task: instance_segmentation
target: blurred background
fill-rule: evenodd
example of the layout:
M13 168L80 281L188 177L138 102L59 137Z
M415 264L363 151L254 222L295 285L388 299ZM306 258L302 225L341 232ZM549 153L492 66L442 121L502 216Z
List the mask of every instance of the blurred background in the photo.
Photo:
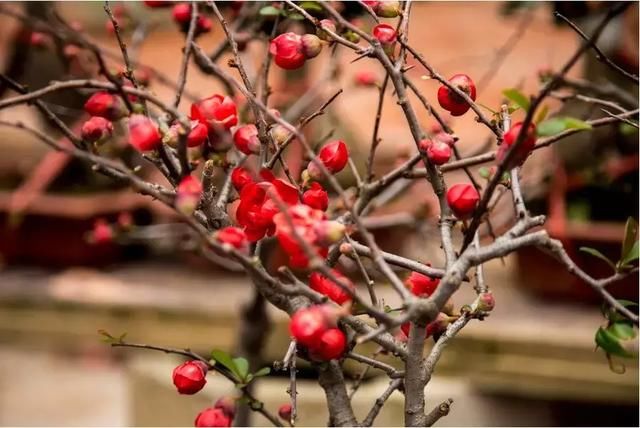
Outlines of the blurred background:
M127 340L190 349L207 355L214 348L234 352L238 345L240 309L254 300L248 279L194 253L180 225L166 208L94 173L69 157L49 151L42 143L17 130L0 126L0 424L26 426L162 426L191 425L198 411L222 395L233 393L232 385L214 376L198 396L179 396L171 383L171 371L179 359L145 350L116 350L101 342L98 330L127 335ZM603 321L597 296L544 253L532 249L486 264L486 276L498 306L486 320L471 322L446 351L427 390L428 407L453 397L452 413L438 423L444 426L493 425L638 425L638 360L614 360L614 369L625 373L613 373L603 352L594 350L594 334ZM465 72L477 82L479 103L497 110L503 100L502 90L516 87L528 95L538 90L540 71L559 69L581 42L574 31L552 19L556 8L588 32L600 18L606 2L414 2L409 32L411 44L444 76ZM594 276L608 276L608 265L577 250L585 245L617 260L627 217L638 215L638 133L634 128L617 125L575 135L550 149L536 151L523 169L523 185L530 210L549 215L549 233L562 240L576 262ZM359 166L365 165L379 91L354 84L356 73L366 69L383 78L383 71L369 59L350 64L355 55L340 49L333 61L326 50L300 72L286 73L272 67L272 105L284 111L308 114L340 88L344 89L327 115L308 128L312 139L328 135L346 140ZM100 2L17 2L0 4L0 69L32 90L58 80L81 76L76 57L51 46L33 46L29 25L23 25L12 12L48 21L52 8L69 22L80 21L90 36L119 58L114 35L106 29L106 17ZM374 213L375 235L382 248L437 265L442 261L437 241L434 199L425 183L417 182L405 194ZM185 37L172 24L169 9L151 11L141 3L113 3L124 8L134 25L128 34L137 59L160 70L165 78L177 80ZM387 93L376 172L382 174L411 154L414 146L402 112ZM638 73L638 7L636 3L605 31L598 46L625 69ZM571 79L588 79L603 87L612 82L623 91L617 102L637 109L639 89L611 74L590 52L567 76ZM302 366L299 385L300 425L325 425L324 397L311 368ZM460 139L458 146L463 156L493 149L489 133L470 114L449 120ZM263 366L282 358L288 345L285 316L269 307L272 322L266 346L256 362ZM44 100L72 127L83 119L84 92L65 91ZM225 89L191 64L182 109L186 114L191 101ZM271 409L286 401L287 373L274 373L259 383L256 393ZM388 382L371 370L353 401L359 417L366 413ZM0 110L0 120L18 120L55 135L32 106ZM593 105L549 99L550 112L586 119L599 116ZM402 396L394 394L377 420L378 426L402 424ZM265 53L264 41L254 40L242 54L251 73L256 73ZM509 226L513 213L509 199L504 197L491 220L497 233ZM638 301L637 274L612 288L617 297ZM418 65L407 73L431 101L439 84L424 78ZM116 239L102 243L89 242L97 220L111 225ZM198 39L207 52L214 49L223 37L215 17L213 31ZM150 89L165 100L172 100L174 91L152 74ZM473 291L469 286L453 297L457 306L473 301ZM299 147L290 148L293 172L299 172ZM460 171L445 176L449 184L466 179ZM390 305L394 297L381 283L379 293ZM357 377L361 369L346 363L348 376ZM274 246L269 253L273 264L282 256ZM348 264L342 267L357 281L357 271ZM16 95L5 87L0 87L0 98ZM436 123L421 112L425 128ZM149 171L148 179L162 181L159 175ZM348 173L340 177L347 184L351 179Z

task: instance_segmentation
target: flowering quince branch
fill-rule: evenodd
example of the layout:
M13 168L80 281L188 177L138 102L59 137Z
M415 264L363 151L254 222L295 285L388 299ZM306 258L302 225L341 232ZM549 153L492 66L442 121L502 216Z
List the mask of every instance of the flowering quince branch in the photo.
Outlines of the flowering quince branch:
M307 359L319 374L318 382L325 392L331 426L370 426L395 390L404 394L404 423L408 426L431 426L451 410L450 398L429 412L425 408L425 390L446 347L471 320L488 317L496 302L484 279L483 264L531 245L548 251L570 271L593 288L612 309L636 325L639 317L607 292L606 286L638 271L631 265L604 279L592 278L571 260L561 243L535 227L543 226L545 217L528 215L520 184L520 168L531 152L586 129L636 118L639 113L611 102L612 97L626 106L630 101L617 91L586 98L587 83L573 84L564 76L586 50L593 48L606 24L627 6L615 4L594 32L563 67L532 100L524 120L513 124L507 105L490 120L476 103L477 85L464 73L445 79L409 43L410 2L384 1L362 2L362 10L376 22L370 34L338 12L332 3L320 2L316 11L290 0L270 4L265 12L261 3L229 6L228 16L220 3L144 1L149 8L172 7L171 15L185 38L177 81L164 77L163 84L176 90L169 104L149 90L137 74L143 66L126 50L124 18L106 2L104 8L121 51L110 53L62 20L62 26L36 21L37 28L65 44L89 51L98 63L97 75L54 82L33 92L0 73L0 80L19 95L0 101L0 110L22 104L33 104L70 141L61 143L42 132L18 122L0 121L0 125L25 130L56 150L63 151L91 165L95 171L129 183L132 188L173 208L190 232L188 242L212 261L244 268L254 289L256 311L264 311L264 301L287 313L292 340L281 367L289 370L289 402L279 407L278 416L293 426L297 418L296 359ZM328 110L344 89L325 98L337 75L338 54L346 49L381 66L384 71L364 174L358 170L344 140L327 141L315 151L302 129ZM407 219L393 214L381 219L374 211L408 189L418 177L427 179L439 202L438 225L444 265L436 267L380 249L370 232L378 222L386 225ZM174 370L173 381L180 394L195 394L205 386L207 371L217 371L236 384L248 405L278 427L282 423L253 396L249 374L239 375L219 354L215 364L190 351L124 342L121 338L111 345L164 351L190 358ZM455 117L472 111L500 145L498 150L461 157L456 145L457 136L436 107L410 78L406 58L410 53L438 84L437 104ZM534 115L543 100L562 85L575 91L574 98L617 110L606 118L585 121L583 127L566 129L554 135L536 139ZM398 166L374 179L384 100L390 83L417 150ZM270 69L295 70L322 53L324 44L330 45L328 74L283 114L270 105ZM362 383L363 373L348 395L342 365L346 358L383 372L390 382L360 423L354 414L350 399ZM113 131L121 123L128 132L129 146L165 174L171 188L145 180L138 170L94 150L116 138ZM61 90L92 91L84 109L92 116L83 123L79 137L42 102L42 96ZM496 191L504 193L510 189L516 213L512 227L482 247L478 226L489 222ZM220 80L230 96L216 94L193 101L189 117L180 110L191 59L201 71ZM214 406L203 410L196 419L195 426L224 426L245 421L231 397L222 397ZM267 240L275 238L296 274L287 265L268 270L261 262ZM292 173L281 156L294 139L300 143L308 163L300 175ZM340 271L340 256L352 258L367 286L368 302L359 295L354 283ZM255 74L241 55L247 42L268 44L268 52ZM225 37L207 56L197 38L213 29L209 15L215 15ZM467 167L496 160L498 167L483 192ZM391 286L399 303L392 308L378 299L372 278L373 269ZM477 294L474 301L455 311L450 299L464 282L471 282ZM424 130L410 98L410 91L439 125L439 130ZM252 337L262 329L245 316L240 348L245 355ZM317 34L288 32L294 14L310 22ZM464 168L469 182L446 185L443 173ZM348 164L357 185L346 189L335 176ZM380 348L371 358L358 351L358 346L372 339ZM227 50L233 56L228 65L238 71L239 80L217 62ZM405 366L401 370L375 358L381 353L392 355ZM464 241L458 252L454 245L457 222L464 222ZM119 76L109 71L105 57L125 67ZM362 86L376 86L375 77L359 76ZM377 18L398 18L395 28ZM504 171L509 171L509 187L500 182ZM399 268L411 271L403 282L398 275ZM436 342L427 353L424 348L429 337ZM278 16L269 21L261 15L275 12ZM11 15L30 24L29 16ZM286 179L275 176L279 165ZM326 99L315 111L305 112Z

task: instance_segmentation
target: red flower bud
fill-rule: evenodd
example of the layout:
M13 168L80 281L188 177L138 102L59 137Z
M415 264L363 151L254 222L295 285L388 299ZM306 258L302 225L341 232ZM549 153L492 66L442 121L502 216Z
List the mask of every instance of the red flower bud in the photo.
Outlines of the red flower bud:
M318 272L314 272L310 275L309 282L310 288L327 297L340 305L351 300L351 295L341 286ZM355 285L347 278L337 270L333 269L332 272L336 278L340 280L343 285L344 285L353 292L355 292Z
M247 252L249 243L246 235L242 229L235 227L229 226L220 230L215 234L216 238L220 243L228 245L242 252Z
M517 148L508 166L506 164L507 170L523 164L535 146L536 140L536 129L535 124L531 123L525 136L523 137L524 139ZM496 159L499 163L504 160L512 146L516 143L518 136L522 129L523 122L518 122L511 127L504 135L503 142L499 147Z
M432 295L435 291L440 281L438 278L432 278L417 272L411 272L410 276L406 279L405 284L412 293L413 294L420 297L428 297Z
M480 199L478 192L473 185L464 183L466 184L457 184L449 188L447 192L447 201L454 214L460 219L468 218L474 211Z
M330 328L323 333L320 338L319 341L308 347L311 358L320 361L328 361L339 358L344 354L346 347L346 336L339 328Z
M373 29L372 33L375 38L383 45L389 45L393 43L397 40L397 33L395 29L391 25L387 24L377 24Z
M195 35L205 34L210 32L212 28L212 22L210 18L205 16L200 15L197 17L196 24L196 28Z
M206 383L207 366L203 362L196 360L188 361L176 367L173 371L173 382L180 394L184 394L191 395L196 393L202 389Z
M322 179L324 176L322 171L316 163L316 160L322 162L322 163L331 174L339 173L347 164L349 155L347 147L342 140L337 140L326 144L322 147L317 156L317 158L309 163L307 170L311 178L318 180Z
M439 140L434 140L427 145L426 153L428 158L432 164L437 165L442 165L449 161L452 153L451 147L447 144Z
M191 119L196 120L207 125L211 131L215 131L218 125L227 129L237 125L238 121L236 105L230 97L215 94L210 97L201 100L191 105Z
M191 5L188 3L178 3L173 7L172 12L172 17L175 22L182 25L189 23L191 18Z
M111 137L113 130L113 126L110 121L102 117L94 116L82 124L81 133L82 139L92 143L97 142L101 142Z
M355 73L354 79L356 84L360 86L376 86L378 83L378 78L377 74L372 71L368 70L361 70Z
M304 346L310 347L318 343L322 336L329 327L327 318L323 309L319 306L311 306L311 307L299 309L292 317L290 321L289 330L292 337L299 343Z
M257 127L253 124L248 124L237 128L233 136L234 142L237 149L241 152L248 155L259 153L261 144L258 135Z
M31 33L29 39L29 45L36 48L43 48L47 47L48 39L48 35L44 33L35 31Z
M232 419L220 408L213 407L209 407L200 412L197 416L194 423L195 427L231 427Z
M236 410L236 401L234 398L227 396L219 398L215 403L214 407L222 410L231 420L234 418Z
M441 107L450 112L452 116L461 116L469 110L470 106L462 97L443 84L439 89L437 95L438 101ZM467 94L474 102L476 98L476 88L474 83L470 77L465 74L456 74L449 79L449 83Z
M279 407L278 412L279 417L287 422L290 422L291 418L292 411L292 407L290 403L286 403L284 404L283 404Z
M362 0L361 2L369 7L373 9L375 9L380 2L381 1L375 0Z
M130 116L128 125L129 131L129 142L133 147L142 152L156 149L161 143L161 135L156 125L152 120L145 116L140 114L134 114Z
M306 59L303 52L302 37L292 32L288 32L280 35L273 39L270 43L269 51L274 57L275 63L280 67L287 70L291 70L299 68L303 66Z
M176 194L175 205L178 210L183 213L189 215L193 213L197 207L201 197L203 189L200 181L196 178L190 175L182 179L182 180L178 185L176 189Z
M308 190L303 193L302 200L303 203L311 207L323 211L327 210L329 201L328 194L320 184L316 182L313 182Z
M425 337L429 337L433 335L438 335L445 331L447 326L451 322L451 318L447 315L441 312L437 315L436 319L427 325L425 329ZM410 322L407 322L401 325L401 330L403 334L407 337L409 337L410 329Z
M332 20L328 19L324 19L320 21L320 28L316 29L316 34L321 40L328 41L332 41L332 38L327 31L323 31L326 29L334 33L336 32L336 28L335 24Z
M490 291L482 293L478 296L477 303L477 310L484 312L489 312L493 310L495 306L495 300L493 295Z
M118 97L105 91L100 91L95 93L88 99L84 105L84 110L92 116L100 116L112 121L115 121L123 117L127 114L125 107Z
M208 137L208 129L206 125L200 122L196 122L196 123L192 125L192 129L187 136L187 147L197 147L201 145L207 141Z
M232 170L231 175L231 181L235 189L240 192L245 185L253 182L253 178L249 171L242 167L237 167Z
M401 11L399 1L379 1L373 8L377 16L387 18L393 18L398 17Z
M113 231L111 227L108 222L104 219L100 218L100 219L95 220L92 231L90 235L90 241L95 244L102 244L109 243L113 241Z
M438 140L449 145L449 146L453 147L456 141L453 136L445 132L438 132L435 134L433 138L434 140Z
M306 58L309 59L313 58L319 55L322 49L322 43L319 37L315 35L311 34L306 34L301 37L302 51Z

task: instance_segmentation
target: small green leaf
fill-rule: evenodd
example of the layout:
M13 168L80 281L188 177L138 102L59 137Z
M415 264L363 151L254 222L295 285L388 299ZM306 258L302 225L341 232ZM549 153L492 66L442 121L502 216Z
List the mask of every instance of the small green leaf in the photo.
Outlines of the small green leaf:
M512 114L520 109L521 107L517 105L513 104L508 107L508 113L511 114Z
M604 329L600 327L597 332L595 336L595 341L598 347L602 349L608 354L615 355L623 357L631 357L632 355L623 348L620 344L618 338L609 331Z
M254 379L256 377L268 376L269 375L271 371L270 367L263 367L254 373L253 375Z
M586 122L575 118L567 117L553 117L555 118L548 119L538 124L537 129L537 135L543 137L556 135L568 129L592 129L592 126Z
M621 253L621 259L625 257L629 252L633 246L636 241L636 237L638 233L638 223L633 217L629 217L625 225L625 229L622 246Z
M541 123L546 117L548 113L549 109L547 105L544 105L540 111L539 111L534 120L534 123L537 124Z
M230 355L224 351L215 349L211 353L211 357L219 364L228 369L232 374L237 374L237 370L234 361Z
M249 364L247 359L240 357L236 358L234 358L233 361L235 368L235 372L237 375L241 380L245 380L247 377L249 373Z
M613 262L600 252L598 250L588 247L580 247L579 250L580 251L584 252L591 255L604 261L615 270L615 266Z
M261 8L259 12L259 15L264 16L274 16L274 17L279 15L282 13L281 9L271 6L266 6L262 8Z
M638 303L629 300L623 299L619 299L617 300L623 307L638 306Z
M307 11L312 12L320 12L323 10L321 6L315 1L304 1L299 4L301 8Z
M478 173L480 176L481 177L485 179L489 179L491 175L491 172L489 168L485 167L482 167L478 169Z
M301 21L305 19L303 15L297 12L289 12L287 16L289 19Z
M627 123L624 122L620 124L619 129L621 133L625 136L631 136L638 133L638 128L631 125Z
M639 243L640 242L636 241L633 246L625 256L620 262L620 267L622 267L626 266L639 258Z
M526 111L528 111L530 104L530 99L523 94L517 89L511 88L512 89L507 89L502 92L504 96Z
M616 337L621 340L626 340L635 338L637 334L632 324L625 322L616 322L607 328L607 330Z

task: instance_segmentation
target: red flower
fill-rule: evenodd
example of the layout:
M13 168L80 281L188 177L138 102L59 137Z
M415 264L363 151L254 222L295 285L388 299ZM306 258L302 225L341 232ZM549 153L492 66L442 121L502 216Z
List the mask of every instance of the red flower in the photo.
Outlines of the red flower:
M237 128L233 136L234 142L237 149L241 152L248 155L260 153L260 141L258 137L258 132L257 127L253 124L248 124Z
M372 34L380 43L384 45L388 45L394 43L397 39L397 33L395 29L391 25L387 24L377 24L373 29Z
M84 105L84 110L92 116L100 116L112 121L118 120L127 114L125 107L119 98L105 91L100 91L95 93L88 99Z
M282 201L285 205L293 205L298 203L298 193L296 188L280 179L276 179L270 172L264 175L265 181L258 183L248 183L244 185L240 193L240 201L236 213L236 217L239 224L243 226L249 240L254 242L262 238L265 234L272 235L276 229L273 220L275 214L279 212L277 203L271 199L270 192L274 192Z
M248 240L246 235L242 229L235 227L230 226L224 228L220 230L215 234L216 238L220 243L229 245L234 248L243 252L247 252L248 248Z
M156 149L161 143L161 135L155 123L146 116L139 114L132 114L129 119L129 142L133 147L142 152Z
M202 389L206 383L207 366L203 362L196 360L188 361L176 367L173 371L173 382L180 394L184 394L191 395L196 393Z
M192 127L187 137L187 147L197 147L201 145L207 141L208 135L208 129L206 125L200 122L196 122Z
M223 409L214 407L209 407L200 412L197 416L194 423L195 427L231 427L232 419L225 413Z
M288 32L280 35L273 39L270 43L269 51L274 57L275 63L282 68L288 70L298 69L304 65L306 58L303 52L302 37L292 32Z
M522 165L532 151L535 146L536 140L536 129L535 124L531 123L522 143L518 147L509 164L506 165L507 169L511 169L517 166ZM498 150L496 158L498 162L502 162L511 148L517 140L518 136L522 129L523 122L518 122L511 127L508 132L504 133L503 141Z
M237 167L232 170L231 175L231 181L235 189L240 192L245 185L253 182L253 178L250 172L246 169L242 167Z
M198 35L207 33L211 31L212 27L212 22L210 18L205 16L200 15L197 17L196 24L196 28L195 35Z
M328 319L325 312L321 306L311 306L311 307L299 309L291 318L289 326L289 330L292 337L301 345L310 347L318 343L323 334L330 328Z
M307 170L311 178L318 180L322 179L324 176L322 171L315 161L320 161L330 173L334 174L340 172L347 164L349 156L348 150L345 143L341 140L336 140L324 145L319 152L316 160L312 160L308 165Z
M438 101L441 107L450 112L452 116L461 116L469 110L470 106L464 99L444 85L439 88L437 95ZM476 88L474 83L468 75L464 74L456 74L449 79L449 83L456 87L467 94L474 102L476 98Z
M101 142L111 137L113 130L113 126L110 121L102 117L93 116L82 125L81 132L82 139L89 142Z
M189 23L191 18L191 5L187 3L179 3L174 6L172 10L172 16L175 22L182 25Z
M309 347L309 354L314 360L327 361L339 358L344 354L347 343L345 334L338 328L329 328L320 337L319 341L310 346Z
M351 300L351 295L345 291L342 287L327 277L317 272L313 272L310 276L309 282L310 288L327 297L340 305ZM353 292L355 292L355 285L347 278L337 270L333 269L332 272L336 278L340 280L349 289Z
M208 126L211 131L215 131L217 126L221 126L228 129L236 125L238 121L236 105L230 97L215 94L211 96L191 105L191 119L196 120Z
M181 212L188 215L192 214L198 206L203 190L201 182L196 178L190 175L182 179L176 189L175 207Z
M322 211L313 209L307 205L297 204L288 208L288 217L283 213L277 213L273 218L276 230L276 237L282 248L290 256L290 266L295 267L304 268L308 266L309 260L303 248L300 244L300 239L309 244L316 253L322 257L326 257L328 250L326 243L320 241L316 228L320 223L324 223L326 216Z
M438 278L432 278L417 272L411 272L410 276L406 279L405 284L414 295L421 297L428 297L432 295L435 291L440 281Z
M447 201L454 214L460 219L468 218L474 211L479 201L479 194L473 185L464 183L466 184L457 184L448 189L447 194Z
M327 210L329 201L328 194L320 184L316 182L313 182L308 190L303 193L302 200L303 203L315 209L323 211Z

